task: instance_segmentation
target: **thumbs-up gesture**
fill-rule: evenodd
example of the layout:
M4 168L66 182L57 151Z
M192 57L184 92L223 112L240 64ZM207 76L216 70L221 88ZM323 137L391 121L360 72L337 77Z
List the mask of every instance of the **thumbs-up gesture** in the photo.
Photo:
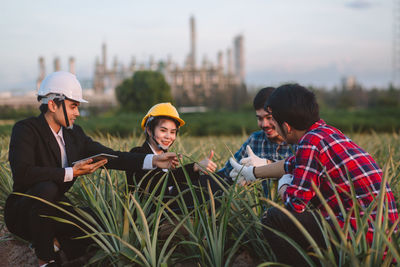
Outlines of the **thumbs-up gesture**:
M243 178L246 182L251 182L256 180L256 178L254 174L254 167L252 166L245 166L238 163L237 163L235 159L231 158L230 158L229 162L233 168L230 174L230 175L233 180L237 179L237 182L241 182Z
M215 172L217 166L212 160L212 159L214 155L214 151L212 149L210 152L210 155L198 163L195 163L194 166L194 171L196 172L201 171L204 173L211 172Z
M257 167L265 165L269 164L268 163L267 159L259 158L261 157L256 156L249 145L247 145L246 148L246 150L248 157L244 158L242 158L239 163L245 166L252 166Z

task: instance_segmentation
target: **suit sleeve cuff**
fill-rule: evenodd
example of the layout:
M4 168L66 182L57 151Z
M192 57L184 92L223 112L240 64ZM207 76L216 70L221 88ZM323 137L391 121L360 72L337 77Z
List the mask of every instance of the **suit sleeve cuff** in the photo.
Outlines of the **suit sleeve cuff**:
M147 154L143 162L143 170L150 170L155 169L155 168L152 163L154 154Z
M65 169L64 182L69 182L73 180L73 169L72 167L68 167L66 168Z

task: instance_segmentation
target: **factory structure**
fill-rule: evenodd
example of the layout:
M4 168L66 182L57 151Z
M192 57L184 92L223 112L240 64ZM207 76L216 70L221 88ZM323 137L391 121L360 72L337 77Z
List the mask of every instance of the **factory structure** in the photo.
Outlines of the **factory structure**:
M84 98L89 100L89 106L95 106L104 107L117 105L115 90L124 80L133 76L136 71L149 70L162 72L170 88L176 106L183 108L191 107L195 110L201 110L205 108L237 108L246 97L245 74L244 39L242 35L234 37L232 47L217 53L214 62L208 60L205 55L199 63L197 55L197 48L196 41L197 37L195 20L193 15L190 19L190 46L188 55L182 64L173 61L171 57L156 60L151 56L147 62L137 62L134 56L126 67L114 57L110 65L108 60L107 45L103 43L101 49L101 56L95 60L95 66L92 80L80 80L83 88ZM22 101L17 97L2 97L0 105L13 106L38 106L34 92L29 92ZM40 56L38 60L39 72L36 84L37 90L46 75L45 58ZM76 74L76 62L74 56L68 59L69 72ZM56 57L53 62L53 71L61 70L60 58Z
M102 45L102 49L101 60L96 59L94 76L93 81L93 89L96 95L100 95L109 90L114 90L124 79L129 78L137 71L144 70L158 71L164 74L164 77L171 87L171 92L175 103L178 107L189 106L221 107L222 106L230 108L235 107L246 96L245 77L244 40L243 36L239 35L234 38L233 45L233 49L229 48L223 53L221 50L216 56L216 63L210 62L205 55L200 64L197 62L196 45L196 30L194 17L190 17L190 51L186 58L185 62L181 65L175 62L169 57L165 60L160 60L156 61L151 56L148 62L137 63L134 56L129 65L124 67L115 57L112 63L112 67L108 67L108 60L106 43ZM224 53L226 59L224 62Z

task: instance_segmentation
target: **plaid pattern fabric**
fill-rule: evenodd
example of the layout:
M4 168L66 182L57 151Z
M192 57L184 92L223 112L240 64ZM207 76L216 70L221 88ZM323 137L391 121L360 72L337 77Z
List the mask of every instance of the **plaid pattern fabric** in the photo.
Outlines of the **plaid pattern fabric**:
M322 119L311 126L307 133L300 140L297 148L296 155L288 158L285 162L285 171L294 175L292 183L287 189L284 195L285 206L292 210L300 213L304 211L309 202L313 204L316 208L320 209L323 215L329 220L329 215L321 204L312 187L311 183L314 182L333 211L341 225L344 226L344 217L340 210L339 205L327 175L331 178L337 190L345 209L348 211L354 206L351 197L349 177L354 185L356 197L361 207L367 208L379 193L381 189L382 170L370 155L342 133L334 127L328 126ZM394 196L388 184L386 184L386 195L388 217L392 224L398 217ZM370 222L367 237L372 242L373 227ZM354 216L351 216L351 226L356 230L356 220ZM371 220L375 219L376 209Z
M256 155L261 158L265 158L274 161L281 160L286 158L292 155L296 147L285 144L279 144L271 142L267 137L264 132L265 131L260 130L251 134L247 140L243 144L238 151L234 154L234 158L239 162L243 158L248 157L246 150L246 146L249 145L255 154ZM224 166L225 167L218 171L223 173L228 178L231 171L232 167L228 160Z

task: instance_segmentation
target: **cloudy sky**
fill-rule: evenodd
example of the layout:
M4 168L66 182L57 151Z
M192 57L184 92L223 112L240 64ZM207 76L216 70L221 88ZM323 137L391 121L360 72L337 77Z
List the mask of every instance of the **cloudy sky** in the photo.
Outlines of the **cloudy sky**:
M205 54L209 60L216 62L216 55L219 50L225 50L232 45L233 36L243 33L245 40L246 79L251 86L277 85L291 80L304 84L331 87L338 84L343 76L355 76L360 83L368 87L385 86L391 81L393 14L393 0L206 0L199 1L185 0L151 0L147 1L127 0L79 0L58 1L50 0L11 0L3 2L0 12L0 90L31 90L35 88L35 81L38 75L38 56L45 57L47 73L53 70L52 63L55 57L60 57L62 69L68 70L67 62L70 56L75 57L78 79L92 79L96 57L100 56L102 43L107 42L110 63L115 55L123 64L128 64L134 55L139 62L147 61L151 55L156 59L164 59L169 55L181 65L189 50L189 17L195 15L197 32L197 57L199 62Z

